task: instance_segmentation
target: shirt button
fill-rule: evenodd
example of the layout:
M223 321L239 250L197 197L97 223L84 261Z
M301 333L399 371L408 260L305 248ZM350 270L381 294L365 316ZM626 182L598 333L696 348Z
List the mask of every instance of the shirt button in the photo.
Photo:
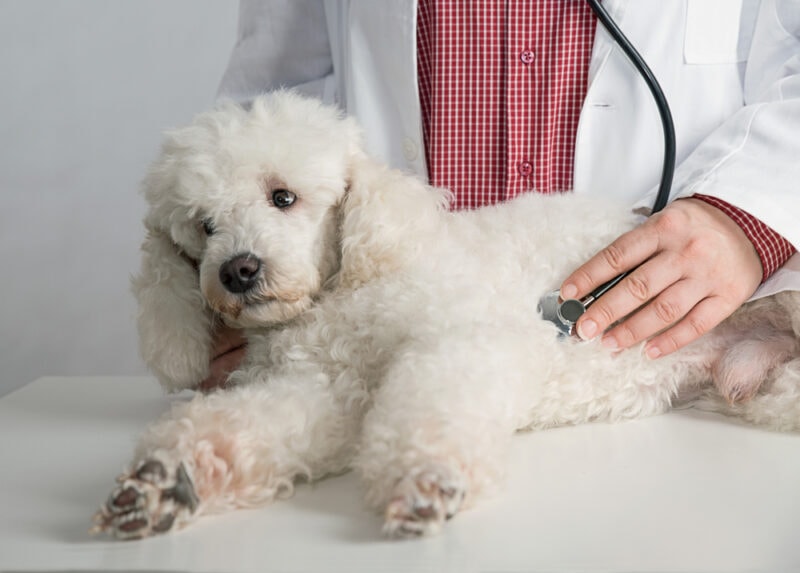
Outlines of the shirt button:
M403 154L406 160L410 162L414 161L418 158L419 154L419 146L412 138L406 137L403 141L402 148Z
M524 64L528 65L532 63L535 58L535 53L531 50L523 50L520 54L520 59Z
M530 176L533 172L533 166L531 162L523 161L517 164L518 171L521 176L526 177Z

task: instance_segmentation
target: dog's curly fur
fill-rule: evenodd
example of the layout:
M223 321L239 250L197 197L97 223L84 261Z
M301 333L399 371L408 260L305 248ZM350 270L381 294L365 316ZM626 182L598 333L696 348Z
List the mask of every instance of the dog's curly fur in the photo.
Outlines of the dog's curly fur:
M364 481L368 503L385 514L385 532L400 536L432 533L448 518L489 491L502 478L507 447L514 431L593 421L617 421L664 412L678 400L689 400L779 430L800 428L800 364L798 342L800 297L789 292L748 305L710 334L678 353L651 362L636 348L613 355L597 343L563 339L537 313L537 300L592 254L638 222L624 207L575 196L544 197L530 194L498 206L459 214L448 211L448 193L378 164L362 152L359 126L333 109L286 91L257 99L249 112L229 102L199 117L189 126L170 133L144 184L149 207L141 273L134 279L143 356L167 390L193 388L208 375L212 326L217 319L248 329L249 347L244 365L231 375L229 388L180 404L143 434L128 474L97 516L97 528L124 538L145 536L180 527L202 514L263 504L292 492L294 481L355 469ZM239 294L225 289L219 276L222 264L244 253L261 262L255 286ZM285 208L271 201L274 189L286 189L296 194L296 202Z

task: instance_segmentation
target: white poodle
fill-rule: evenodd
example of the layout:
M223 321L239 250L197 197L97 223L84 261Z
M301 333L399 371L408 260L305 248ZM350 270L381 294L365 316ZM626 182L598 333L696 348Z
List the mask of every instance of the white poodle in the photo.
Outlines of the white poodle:
M385 516L384 532L395 537L438 532L445 520L486 494L502 478L508 446L515 431L594 421L617 421L665 412L677 400L691 399L774 429L800 429L800 360L798 356L800 297L787 293L748 305L716 330L681 352L651 362L638 348L614 355L596 343L557 337L557 329L538 315L537 300L592 254L638 222L628 209L576 196L545 197L529 194L502 205L471 212L449 212L447 193L375 162L362 151L359 127L333 109L285 91L256 100L249 112L229 102L199 117L189 126L170 133L144 184L149 209L141 274L133 282L140 306L139 324L143 356L167 390L191 388L208 375L212 325L218 320L248 329L249 349L244 365L231 375L228 388L178 405L144 432L129 470L95 517L95 529L123 538L140 538L184 526L204 514L261 505L291 493L295 482L354 469L364 482L368 502Z

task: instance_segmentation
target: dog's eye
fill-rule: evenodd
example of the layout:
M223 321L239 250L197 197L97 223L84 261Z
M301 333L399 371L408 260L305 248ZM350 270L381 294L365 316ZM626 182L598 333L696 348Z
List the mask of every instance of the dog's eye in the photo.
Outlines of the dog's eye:
M288 190L284 189L277 189L272 191L272 195L271 196L273 204L280 209L286 208L290 206L294 203L296 199L296 195L292 192Z
M209 218L204 218L201 223L203 230L207 236L211 235L215 232L215 228L211 219Z

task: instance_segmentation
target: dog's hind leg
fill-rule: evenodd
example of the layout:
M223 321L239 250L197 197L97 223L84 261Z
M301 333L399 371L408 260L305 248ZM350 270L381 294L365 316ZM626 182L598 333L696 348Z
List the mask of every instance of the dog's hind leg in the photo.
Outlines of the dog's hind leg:
M792 356L797 354L797 342L792 335L775 333L768 336L756 336L750 333L748 337L731 343L713 364L711 372L714 384L719 392L730 404L743 403L753 398L768 379L772 370L787 362Z
M396 537L425 535L437 532L446 520L496 485L503 475L508 447L515 429L523 424L521 403L530 403L524 392L526 370L520 362L524 360L518 344L505 333L466 330L458 334L436 335L433 341L418 340L398 352L377 393L372 407L365 417L360 449L354 465L367 485L367 501L385 515L384 533Z
M800 431L800 293L786 292L750 303L713 332L717 338L711 345L721 347L711 366L712 377L719 394L707 392L695 403L696 407L738 416L757 425L778 430Z
M201 515L237 508L258 506L291 494L294 480L301 477L312 479L345 469L353 454L352 449L357 437L359 419L352 406L339 401L322 375L295 380L272 380L268 383L237 387L179 404L161 420L150 426L141 439L129 471L118 479L119 484L95 517L95 532L106 531L119 538L141 538L183 527Z
M747 401L736 403L730 403L715 393L707 393L694 403L694 407L705 410L715 411L739 417L755 425L778 431L800 431L800 358L796 358L774 368L767 379L761 386L758 392Z

